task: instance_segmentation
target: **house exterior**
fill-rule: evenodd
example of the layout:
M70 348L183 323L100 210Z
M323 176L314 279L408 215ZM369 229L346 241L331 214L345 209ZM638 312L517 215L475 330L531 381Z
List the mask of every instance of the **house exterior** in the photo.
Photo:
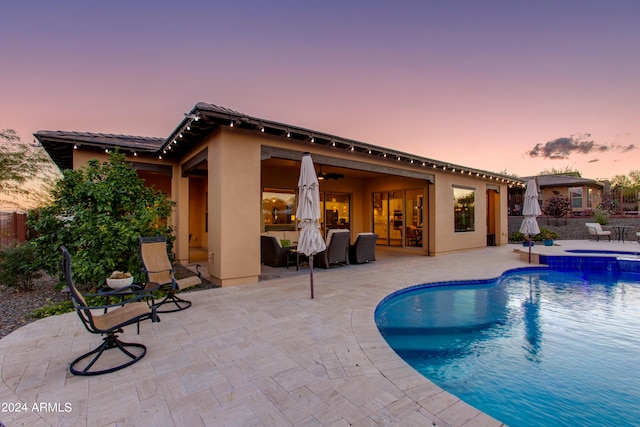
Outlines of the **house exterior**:
M572 210L571 215L576 216L589 215L600 206L603 201L604 184L595 180L583 178L576 175L540 175L538 176L522 178L526 181L530 179L535 178L538 184L541 207L545 208L547 199L548 200L557 194L567 197L570 201ZM522 209L524 189L517 186L512 186L509 190L509 215L520 215Z
M578 176L566 175L541 175L536 178L540 189L543 206L545 205L547 200L554 196L556 192L561 195L568 197L571 204L572 210L571 214L576 216L589 214L598 207L602 200L603 191L604 185L594 180L582 178Z
M76 132L40 131L34 134L60 169L83 167L91 158L106 158L108 151L119 147L144 181L166 193L177 204L171 220L176 232L175 255L182 262L188 262L195 248L204 251L209 273L213 282L223 286L257 282L261 271L259 233L271 230L296 230L295 210L298 174L303 153L311 153L320 181L322 224L324 233L333 228L349 228L352 244L359 232L374 232L379 235L378 246L401 252L433 256L444 253L508 243L507 195L509 186L522 186L525 182L513 177L431 159L292 125L255 117L207 103L198 103L180 122L168 138L153 138Z

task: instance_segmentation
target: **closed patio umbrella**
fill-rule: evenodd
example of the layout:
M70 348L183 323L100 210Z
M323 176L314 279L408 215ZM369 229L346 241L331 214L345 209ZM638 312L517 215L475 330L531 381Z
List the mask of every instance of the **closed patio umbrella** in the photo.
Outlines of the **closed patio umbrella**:
M522 213L525 217L521 225L520 230L521 233L528 235L529 239L529 256L528 261L531 262L531 236L541 233L540 232L536 217L542 214L540 208L538 201L538 194L537 185L535 179L530 179L527 184L526 191L525 191L523 208Z
M302 157L300 175L298 184L299 190L298 204L296 214L299 221L300 235L298 240L297 251L303 253L309 257L311 299L314 299L313 278L313 256L318 253L326 249L326 246L320 230L320 208L319 185L312 159L310 153L304 153Z

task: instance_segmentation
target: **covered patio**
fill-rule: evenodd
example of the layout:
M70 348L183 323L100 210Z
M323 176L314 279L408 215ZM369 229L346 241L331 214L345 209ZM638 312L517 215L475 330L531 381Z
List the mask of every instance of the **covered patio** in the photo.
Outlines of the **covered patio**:
M97 377L74 377L68 373L68 363L78 354L98 344L99 338L84 331L75 313L43 319L26 326L0 340L0 401L26 404L27 411L0 414L5 425L132 425L141 426L174 425L197 426L243 425L301 425L312 426L383 425L497 426L501 423L476 410L419 375L387 346L374 323L374 310L381 299L395 290L430 281L494 278L506 270L529 265L516 252L522 246L510 245L447 254L437 257L410 256L381 251L377 262L319 271L315 276L316 299L310 300L307 269L255 284L196 291L193 308L163 316L161 323L142 323L139 336L133 327L127 327L123 339L146 344L149 353L138 363L118 372ZM639 251L637 242L617 243L585 241L559 241L555 247L534 246L539 253L561 253L570 248ZM32 411L33 405L48 404L44 411Z

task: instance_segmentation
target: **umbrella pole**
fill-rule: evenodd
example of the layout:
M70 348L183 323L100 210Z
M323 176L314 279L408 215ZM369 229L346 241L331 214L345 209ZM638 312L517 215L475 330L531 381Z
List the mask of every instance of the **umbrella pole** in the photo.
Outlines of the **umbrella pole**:
M313 255L310 255L309 258L310 278L310 285L311 299L314 299L314 293L313 274Z
M529 253L528 254L528 262L530 265L531 261L531 234L529 234L528 237L529 237L528 246Z

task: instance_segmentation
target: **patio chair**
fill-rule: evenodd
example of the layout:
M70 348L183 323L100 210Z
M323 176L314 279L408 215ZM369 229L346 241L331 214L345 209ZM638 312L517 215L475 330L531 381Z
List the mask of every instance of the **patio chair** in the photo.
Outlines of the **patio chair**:
M585 225L588 229L589 233L589 238L595 237L596 241L599 241L601 235L602 236L607 236L608 239L611 240L611 233L613 233L609 230L604 231L599 223L585 223Z
M91 333L100 334L105 334L101 345L77 358L69 366L70 372L74 375L89 376L110 373L122 369L135 363L142 359L146 353L146 348L143 344L135 343L126 343L118 339L117 333L122 333L124 326L137 324L139 334L139 321L150 319L155 322L159 320L156 315L155 308L142 301L142 296L137 296L116 304L100 306L89 306L84 297L77 289L72 279L71 266L71 256L65 247L61 247L63 258L62 266L65 279L76 311L86 329ZM124 362L112 367L113 363L98 361L105 352L115 348L119 349L126 357ZM91 310L103 310L103 314L96 314ZM89 363L80 363L90 358ZM115 359L112 357L107 357L111 361ZM134 347L137 351L131 351Z
M407 245L412 246L420 246L421 244L421 236L420 231L417 227L413 226L406 226L406 231Z
M349 257L350 263L358 264L365 263L376 260L375 253L376 244L378 239L378 234L369 232L365 233L359 233L356 238L354 244L349 247Z
M165 313L174 312L186 309L191 306L191 302L187 300L182 299L176 295L180 291L198 285L202 284L200 268L200 264L195 264L197 276L192 276L181 279L175 279L174 270L169 258L167 251L167 241L166 236L153 236L149 237L139 237L140 254L147 281L147 285L145 289L150 290L149 283L156 288L167 288L168 292L167 296L156 305L158 313ZM173 304L176 308L168 309L159 309L166 304Z
M328 232L326 244L327 249L314 256L314 264L321 268L329 268L331 264L349 264L349 259L348 255L350 236L350 231L346 229L333 229Z
M279 238L272 236L262 235L260 236L261 248L261 263L273 267L281 267L287 265L287 249L282 247Z

